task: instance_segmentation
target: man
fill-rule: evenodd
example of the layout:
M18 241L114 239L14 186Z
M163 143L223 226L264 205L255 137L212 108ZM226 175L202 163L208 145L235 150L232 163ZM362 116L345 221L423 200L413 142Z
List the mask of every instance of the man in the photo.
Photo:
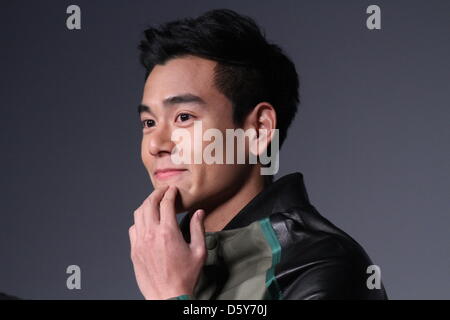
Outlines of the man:
M197 124L201 124L202 132L226 133L231 129L251 132L242 145L224 146L215 150L215 156L243 153L246 160L269 151L271 158L278 153L271 146L284 143L288 128L297 112L299 79L294 65L277 45L269 43L253 20L229 10L213 10L195 19L183 19L145 30L145 39L140 43L141 60L146 69L146 80L139 112L143 131L141 157L155 189L134 213L134 225L130 228L131 256L138 285L145 299L387 299L383 286L369 287L367 269L372 263L362 248L349 236L320 215L309 201L301 172L288 175L273 183L271 175L262 174L264 168L273 165L258 161L254 163L193 161L174 163L176 153L201 158L207 147L207 139L195 144L194 137ZM173 138L181 132L188 135L186 144ZM183 212L188 212L178 226L176 215Z

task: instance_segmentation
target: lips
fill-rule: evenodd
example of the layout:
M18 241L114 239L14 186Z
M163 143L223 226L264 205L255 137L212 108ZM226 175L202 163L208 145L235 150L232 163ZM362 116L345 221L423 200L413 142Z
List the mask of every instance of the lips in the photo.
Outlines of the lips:
M154 172L154 176L159 179L166 179L168 178L177 176L181 174L186 171L187 171L187 169L175 168L166 168L164 169L159 169Z

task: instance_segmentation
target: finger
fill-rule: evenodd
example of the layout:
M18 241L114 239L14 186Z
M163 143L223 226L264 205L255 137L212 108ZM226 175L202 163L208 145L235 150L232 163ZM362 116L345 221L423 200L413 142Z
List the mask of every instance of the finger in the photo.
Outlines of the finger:
M167 190L167 186L161 188L155 189L151 194L144 202L144 219L146 224L146 228L150 228L159 224L160 222L160 210L159 205L165 191Z
M178 191L177 187L173 186L170 186L165 193L161 201L160 206L161 224L168 225L173 227L178 225L176 219L175 202Z
M130 255L131 259L133 262L133 264L138 262L138 257L136 254L136 247L137 237L135 224L129 228L130 246Z
M141 206L134 211L134 223L136 232L136 236L139 238L143 236L145 231L145 223L142 210L142 206Z
M204 210L197 210L191 218L190 223L190 229L191 239L190 246L191 250L198 250L201 252L206 249L205 248L205 237L204 218L205 214Z
M134 225L130 227L129 230L130 245L132 249L135 245L136 241L136 230L135 225Z

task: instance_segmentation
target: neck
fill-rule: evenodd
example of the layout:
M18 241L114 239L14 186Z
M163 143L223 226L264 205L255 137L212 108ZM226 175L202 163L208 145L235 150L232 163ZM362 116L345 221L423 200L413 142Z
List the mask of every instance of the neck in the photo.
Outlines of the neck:
M265 176L261 176L258 166L255 166L250 176L250 178L245 181L239 190L226 201L222 203L210 211L206 213L204 220L205 232L214 232L222 230L254 197L262 191L265 185Z

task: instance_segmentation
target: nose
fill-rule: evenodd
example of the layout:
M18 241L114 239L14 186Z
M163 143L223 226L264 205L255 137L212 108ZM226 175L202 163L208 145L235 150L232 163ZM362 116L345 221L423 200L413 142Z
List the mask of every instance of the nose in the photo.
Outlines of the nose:
M148 147L149 153L153 156L158 157L166 155L170 155L176 144L171 140L171 131L169 127L164 125L160 125L152 132L149 138L148 143Z

